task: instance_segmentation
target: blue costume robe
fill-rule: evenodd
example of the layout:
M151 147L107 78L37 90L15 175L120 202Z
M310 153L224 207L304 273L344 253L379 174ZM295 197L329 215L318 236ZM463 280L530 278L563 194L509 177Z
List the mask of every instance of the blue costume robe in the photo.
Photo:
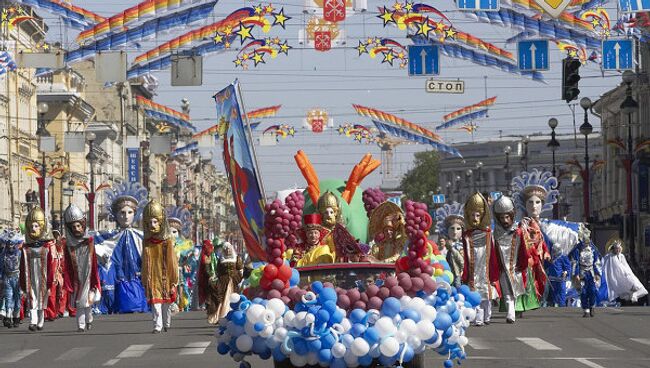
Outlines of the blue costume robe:
M549 261L545 261L545 267L549 282L550 288L548 295L548 301L551 305L555 305L559 307L566 307L566 280L571 274L571 264L569 259L566 255L560 254ZM566 272L565 276L563 278L563 272Z
M116 282L115 274L115 270L112 264L107 267L104 265L100 264L98 269L102 289L101 292L101 299L99 306L100 313L105 314L111 314L115 313L115 280Z
M114 312L121 313L144 312L149 311L140 277L143 234L141 231L132 228L129 228L116 232L103 233L96 236L96 242L102 243L113 249L111 261L115 274L115 293Z
M581 286L580 295L582 308L587 309L595 307L598 301L599 288L596 281L599 278L602 282L601 273L601 257L598 251L593 244L586 245L580 244L571 251L569 255L572 265L572 277L580 277Z

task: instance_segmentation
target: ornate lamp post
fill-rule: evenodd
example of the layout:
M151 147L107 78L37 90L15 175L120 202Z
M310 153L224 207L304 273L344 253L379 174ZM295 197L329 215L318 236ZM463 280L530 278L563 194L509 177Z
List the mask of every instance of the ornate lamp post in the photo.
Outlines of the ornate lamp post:
M586 223L590 221L590 171L589 162L588 139L588 135L592 133L593 129L592 125L588 122L588 111L592 104L591 100L587 97L583 97L580 101L580 105L584 110L584 121L579 129L581 134L585 135L585 163L583 171L583 195L585 218Z
M38 127L36 133L36 134L41 140L41 145L40 149L42 153L41 176L37 180L39 187L40 206L43 211L45 211L45 183L47 174L46 169L46 156L43 145L43 138L51 136L49 132L46 128L45 120L44 116L49 110L49 105L44 102L40 102L37 106L37 111L39 115Z
M556 158L555 154L557 149L560 147L560 143L557 141L556 136L555 129L558 125L558 121L555 117L548 120L548 125L551 129L551 139L546 146L551 149L552 153L552 173L554 177L557 177L556 172ZM558 203L553 204L553 218L556 219L558 218Z
M628 229L629 238L628 242L630 251L630 261L633 267L636 267L635 244L635 223L633 207L632 171L632 167L634 160L634 151L632 133L632 115L639 110L639 104L632 96L632 90L631 85L637 76L631 71L625 71L622 76L623 81L626 85L626 96L620 106L621 113L626 114L627 118L628 137L627 138L627 154L623 162L626 173L626 187L627 201Z
M510 167L510 161L509 159L512 148L508 145L506 146L505 146L503 151L505 155L505 165L504 167L506 183L506 193L509 197L511 194L511 183L512 177Z
M89 151L86 157L90 165L90 192L86 194L89 206L89 228L91 231L95 230L95 185L94 166L98 159L98 157L93 148L94 146L94 142L96 139L96 134L91 131L86 133L86 139L88 142L89 147Z

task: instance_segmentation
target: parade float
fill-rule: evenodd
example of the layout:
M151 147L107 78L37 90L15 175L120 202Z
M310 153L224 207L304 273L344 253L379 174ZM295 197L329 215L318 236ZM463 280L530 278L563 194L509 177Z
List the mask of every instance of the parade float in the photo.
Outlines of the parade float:
M444 367L450 367L466 358L464 347L469 343L465 333L481 297L466 286L452 287L453 275L445 259L428 237L433 221L425 204L406 200L403 207L387 200L379 189L361 190L360 183L381 164L368 153L352 170L348 180L321 180L305 152L298 151L294 159L307 184L305 190L292 192L282 202L279 198L266 205L250 139L246 134L246 123L236 82L215 95L219 120L223 127L223 154L247 251L253 261L263 261L263 265L253 270L243 293L229 295L230 311L219 322L216 333L218 354L231 356L242 368L251 366L246 359L254 355L264 360L273 360L275 367L328 366L332 367L383 366L424 367L424 352L431 349L445 357Z

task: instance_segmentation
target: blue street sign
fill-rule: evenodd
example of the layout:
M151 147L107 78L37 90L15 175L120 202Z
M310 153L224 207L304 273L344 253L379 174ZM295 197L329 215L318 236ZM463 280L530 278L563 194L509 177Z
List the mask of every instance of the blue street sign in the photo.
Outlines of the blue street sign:
M439 74L439 51L438 46L434 45L408 45L409 71L409 76L426 75L435 75Z
M475 10L490 11L498 11L500 8L500 0L458 0L457 5L460 10L477 11Z
M445 195L443 194L436 194L432 195L432 200L434 204L444 204L445 202Z
M605 70L628 70L633 69L633 57L634 47L633 40L629 39L611 39L609 40L604 40L602 46L602 68Z
M650 11L650 0L619 0L620 10L623 12L637 12Z
M520 70L525 71L532 71L549 70L549 49L547 40L527 40L518 42L518 65Z
M127 148L127 154L128 162L127 160L128 170L127 169L128 176L128 182L140 182L140 152L138 148Z

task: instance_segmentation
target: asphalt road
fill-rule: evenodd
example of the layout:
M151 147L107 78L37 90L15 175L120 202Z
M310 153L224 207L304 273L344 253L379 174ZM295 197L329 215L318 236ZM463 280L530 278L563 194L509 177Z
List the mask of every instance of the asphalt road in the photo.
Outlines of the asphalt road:
M239 366L229 358L217 355L214 337L215 328L207 325L202 311L178 314L174 319L172 329L165 333L153 335L149 314L97 316L92 331L77 334L75 320L67 318L47 323L41 332L28 332L26 323L17 329L0 328L0 367L123 367L211 367L226 368ZM462 367L609 368L625 368L650 367L650 308L631 307L619 309L598 309L595 318L581 318L581 311L574 309L544 309L528 313L513 325L506 324L503 314L495 313L490 326L472 327L468 330L469 344L467 348L468 361L463 362ZM443 357L428 352L426 367L442 367ZM272 367L272 363L249 358L254 368Z

